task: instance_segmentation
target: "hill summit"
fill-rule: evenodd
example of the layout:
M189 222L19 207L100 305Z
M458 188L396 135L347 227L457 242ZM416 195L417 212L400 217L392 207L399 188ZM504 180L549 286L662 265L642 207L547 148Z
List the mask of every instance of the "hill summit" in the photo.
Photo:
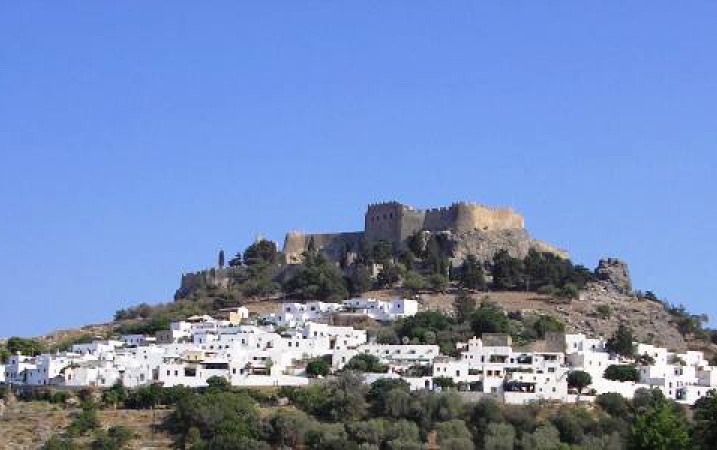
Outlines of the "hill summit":
M438 208L420 209L395 201L368 205L364 218L364 231L325 233L314 233L288 232L284 241L283 254L288 264L301 263L304 253L310 248L321 250L328 258L337 261L347 258L355 258L368 243L381 241L390 243L395 252L406 250L412 241L426 242L427 235L439 235L442 249L453 265L460 264L467 255L474 255L481 261L489 261L498 250L507 250L512 257L523 258L532 249L545 253L552 253L563 258L568 258L567 252L549 244L531 238L526 229L524 217L509 208L494 208L475 203L461 202Z

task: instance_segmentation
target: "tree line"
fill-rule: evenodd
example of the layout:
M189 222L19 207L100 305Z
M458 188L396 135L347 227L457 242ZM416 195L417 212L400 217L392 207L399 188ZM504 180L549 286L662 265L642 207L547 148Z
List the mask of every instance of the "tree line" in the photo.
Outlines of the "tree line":
M84 403L64 432L51 438L43 448L70 450L80 448L90 435L91 448L120 449L134 438L128 430L115 427L104 429L96 418L97 408L146 408L167 407L173 409L162 427L174 436L176 448L200 450L259 450L301 448L309 450L423 450L429 442L434 448L458 450L579 450L620 449L643 450L704 450L717 448L717 395L714 390L696 403L691 414L682 406L666 398L659 390L639 389L631 401L615 393L598 395L593 406L534 403L522 406L501 404L489 396L473 403L466 401L455 391L411 391L405 380L381 379L370 385L364 384L359 373L346 371L337 376L305 387L285 387L269 391L231 387L226 380L217 377L210 379L208 388L199 389L150 387L128 390L118 385L103 393L100 401Z

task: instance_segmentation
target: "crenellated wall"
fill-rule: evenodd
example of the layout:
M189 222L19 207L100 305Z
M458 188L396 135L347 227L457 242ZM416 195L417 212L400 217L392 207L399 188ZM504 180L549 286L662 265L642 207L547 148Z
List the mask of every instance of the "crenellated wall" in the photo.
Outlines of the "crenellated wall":
M473 203L455 203L447 207L420 210L395 202L389 202L369 205L365 217L365 228L366 238L370 240L387 240L393 242L402 242L409 236L417 231L423 230L435 232L448 231L460 233L478 230L483 231L491 231L509 229L524 229L524 220L522 216L509 209L501 208L496 209Z
M404 245L407 238L419 231L441 232L449 231L457 235L476 232L487 232L492 234L503 231L516 233L524 230L524 218L509 208L491 208L480 204L461 202L444 207L420 210L395 201L382 203L370 204L365 214L364 232L343 233L311 234L292 232L286 235L283 252L288 262L292 263L301 261L301 254L308 248L309 242L313 239L315 247L334 259L345 253L347 248L352 252L358 252L362 240L373 241L385 240L399 246Z

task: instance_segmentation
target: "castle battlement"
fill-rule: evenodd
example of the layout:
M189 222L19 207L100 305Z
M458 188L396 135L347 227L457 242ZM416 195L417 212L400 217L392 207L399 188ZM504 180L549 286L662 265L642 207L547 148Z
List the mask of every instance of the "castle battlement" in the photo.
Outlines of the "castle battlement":
M364 231L345 233L304 233L296 230L287 233L284 245L284 252L288 262L296 262L300 260L302 252L306 250L310 242L318 249L331 256L333 260L338 260L348 252L358 252L365 241L388 241L398 248L406 245L406 240L417 232L424 231L436 233L449 232L455 235L469 235L477 232L481 233L506 232L511 236L525 236L524 218L510 208L495 208L474 202L457 201L445 206L421 209L392 200L381 202L370 203L365 211ZM532 244L549 251L553 250L537 242ZM527 251L527 246L520 251ZM491 239L497 239L494 234Z
M365 217L365 233L368 240L385 240L400 244L409 236L414 233L422 230L435 232L448 231L460 233L481 230L524 229L524 218L508 208L491 208L477 203L465 202L454 202L450 206L446 206L424 209L419 209L393 201L368 205Z

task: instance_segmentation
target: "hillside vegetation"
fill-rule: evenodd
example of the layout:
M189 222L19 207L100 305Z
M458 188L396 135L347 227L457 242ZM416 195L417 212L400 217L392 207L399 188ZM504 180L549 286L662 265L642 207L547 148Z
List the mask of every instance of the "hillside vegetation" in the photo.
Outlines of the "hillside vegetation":
M81 407L68 406L68 402L14 401L6 421L0 421L0 448L85 449L164 448L256 450L271 449L342 450L402 449L406 450L541 449L589 450L610 449L663 450L713 449L717 444L714 428L717 415L717 396L712 394L697 402L691 414L656 390L639 389L631 401L616 394L601 394L591 406L538 403L525 406L502 405L488 397L469 402L457 392L410 391L404 380L383 379L366 386L355 372L345 371L337 376L304 388L283 388L264 391L230 387L223 379L213 378L205 389L145 387L129 392L118 385L99 396L80 393Z

